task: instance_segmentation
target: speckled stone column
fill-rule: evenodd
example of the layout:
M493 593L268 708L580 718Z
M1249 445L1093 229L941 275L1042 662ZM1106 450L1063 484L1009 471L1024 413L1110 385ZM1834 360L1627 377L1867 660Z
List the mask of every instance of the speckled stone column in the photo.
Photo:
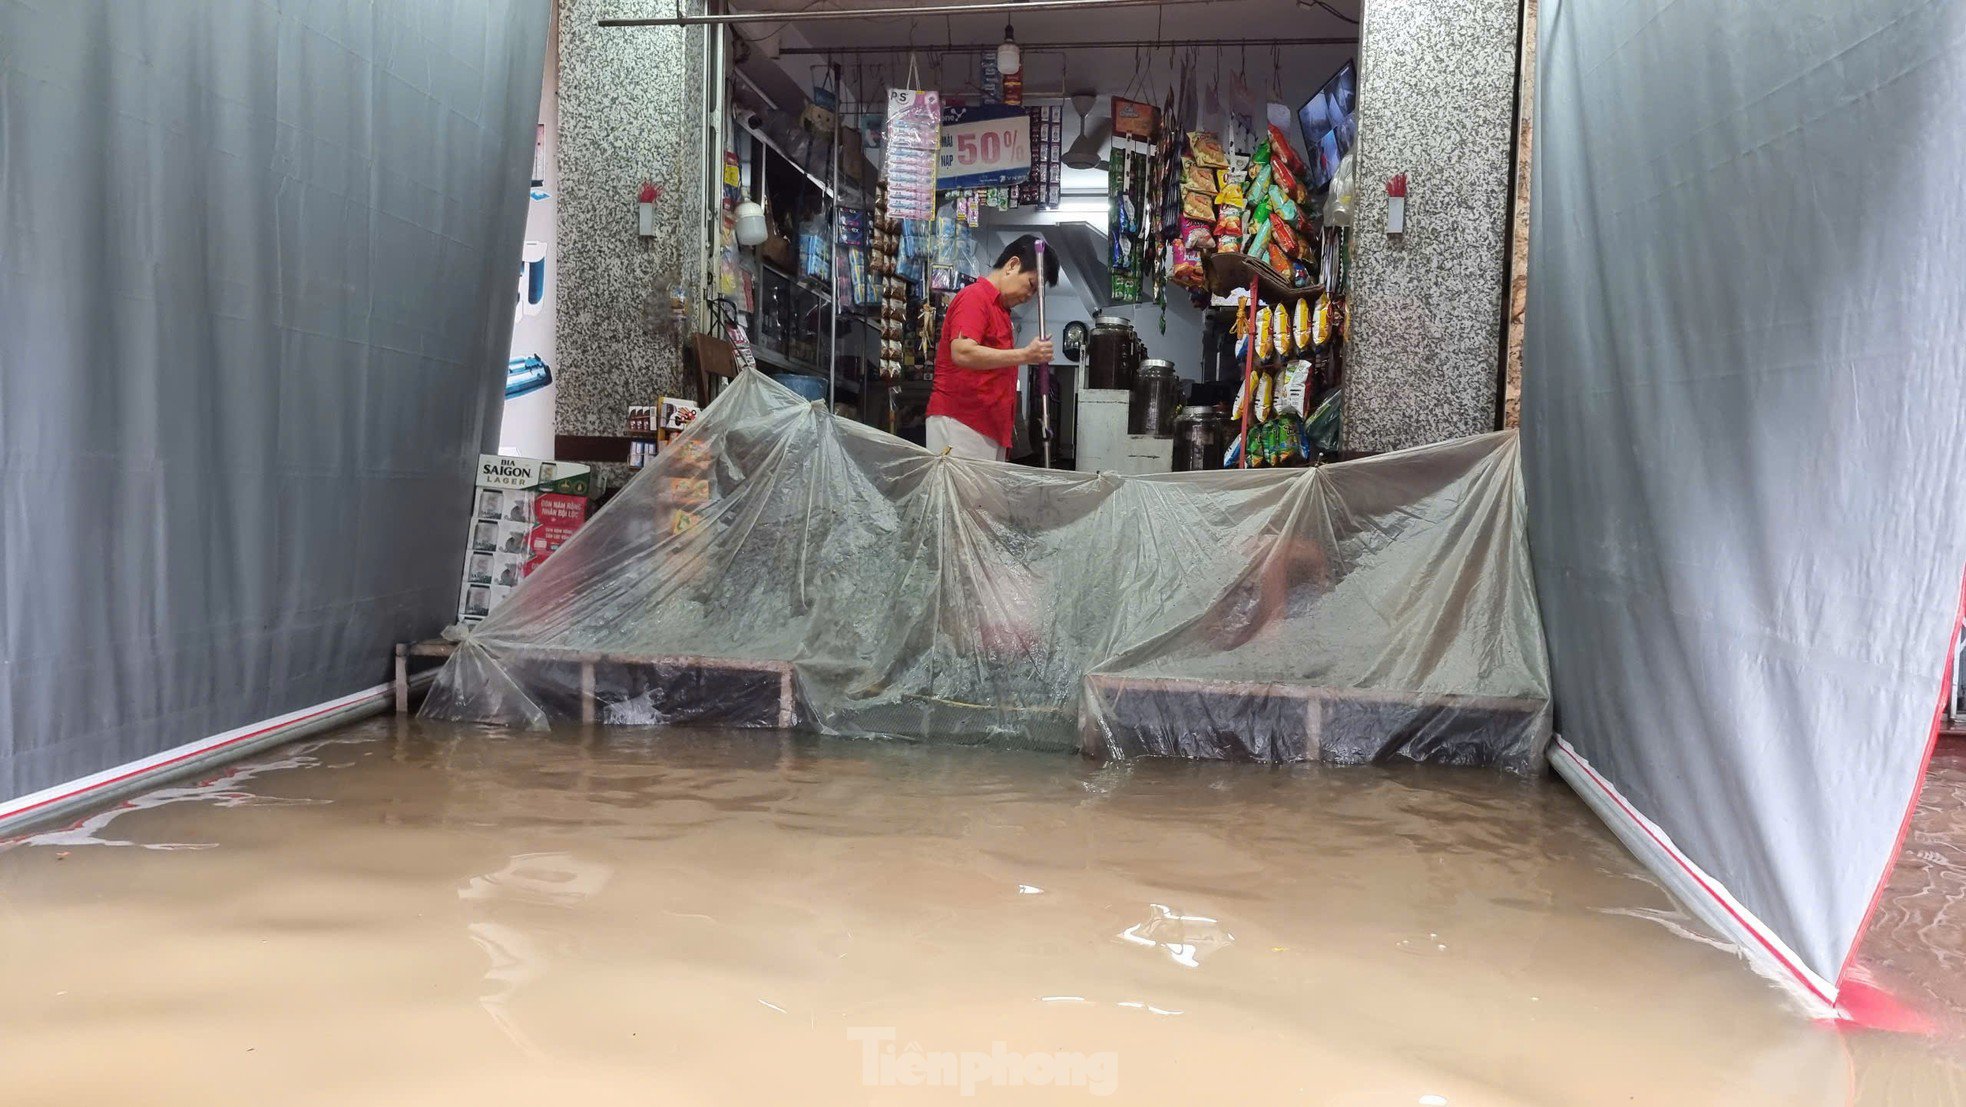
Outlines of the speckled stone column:
M600 18L651 18L675 14L673 0L559 0L559 151L557 335L558 434L622 434L629 404L653 404L661 394L694 394L683 378L677 341L650 333L643 304L695 263L694 220L700 193L701 30L673 28L600 28ZM661 188L656 236L638 235L636 196L644 179Z
M1389 450L1494 430L1504 314L1504 262L1508 246L1507 203L1516 66L1519 0L1366 0L1360 42L1359 209L1351 279L1351 324L1344 435L1349 450ZM1386 236L1386 179L1402 171L1409 179L1405 235Z

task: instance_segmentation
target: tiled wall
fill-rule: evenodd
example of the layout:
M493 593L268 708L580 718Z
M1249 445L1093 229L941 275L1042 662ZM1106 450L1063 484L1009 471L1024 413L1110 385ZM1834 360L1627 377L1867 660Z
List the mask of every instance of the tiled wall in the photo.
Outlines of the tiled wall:
M1504 314L1504 261L1508 249L1507 206L1518 33L1518 0L1370 0L1363 7L1360 49L1359 210L1351 279L1352 309L1344 436L1349 449L1387 451L1495 429ZM1407 174L1406 233L1397 239L1385 235L1387 177Z
M597 19L659 17L675 14L673 0L559 0L559 151L557 333L557 432L564 434L621 434L630 404L652 404L663 394L686 394L676 339L652 334L644 315L667 316L662 293L695 263L695 225L702 157L698 129L701 94L700 31L675 28L600 28ZM662 188L656 236L638 234L636 196L644 179ZM644 311L652 296L657 299L653 313Z

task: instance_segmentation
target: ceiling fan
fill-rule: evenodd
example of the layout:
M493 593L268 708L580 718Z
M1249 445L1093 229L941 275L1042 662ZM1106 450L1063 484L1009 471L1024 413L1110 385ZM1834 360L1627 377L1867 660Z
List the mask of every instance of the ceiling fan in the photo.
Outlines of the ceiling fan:
M1108 169L1111 163L1101 155L1111 131L1112 120L1108 117L1088 123L1088 116L1097 99L1092 92L1072 95L1070 102L1080 118L1080 135L1062 155L1062 161L1068 167L1079 170Z

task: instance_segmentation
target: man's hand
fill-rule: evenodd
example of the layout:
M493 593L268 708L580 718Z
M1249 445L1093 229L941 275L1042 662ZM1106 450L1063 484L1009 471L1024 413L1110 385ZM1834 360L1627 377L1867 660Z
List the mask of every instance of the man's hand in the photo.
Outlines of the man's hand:
M1053 345L1049 338L1039 338L1022 347L999 349L984 346L972 339L959 336L952 340L950 347L951 359L958 368L984 370L1011 369L1030 364L1049 364L1053 356Z

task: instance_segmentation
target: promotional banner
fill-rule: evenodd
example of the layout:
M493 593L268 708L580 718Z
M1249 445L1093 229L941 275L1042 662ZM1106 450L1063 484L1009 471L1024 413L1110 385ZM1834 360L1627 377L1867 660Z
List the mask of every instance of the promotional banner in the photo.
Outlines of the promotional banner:
M987 105L943 108L936 185L941 190L982 188L1021 183L1029 178L1031 169L1031 123L1029 113L1021 107Z

